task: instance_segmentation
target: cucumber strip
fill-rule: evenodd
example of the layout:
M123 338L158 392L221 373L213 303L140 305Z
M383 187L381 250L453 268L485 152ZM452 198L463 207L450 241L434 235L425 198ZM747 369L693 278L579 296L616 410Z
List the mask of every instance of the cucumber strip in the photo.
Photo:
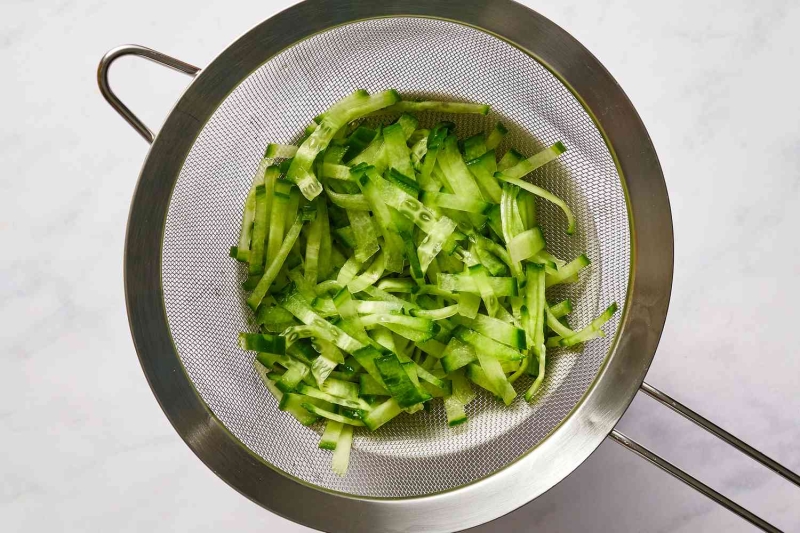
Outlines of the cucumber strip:
M447 423L450 428L464 423L467 421L467 416L464 408L464 404L455 396L451 394L450 396L445 396L443 400L447 419Z
M347 209L347 215L351 225L356 243L355 252L355 257L359 262L364 263L371 257L380 250L377 234L374 227L370 216L368 212Z
M509 361L520 360L523 358L523 354L512 348L496 341L473 330L460 326L453 331L454 337L473 347L475 351L488 354L500 361Z
M332 270L332 241L330 231L330 222L328 214L328 210L326 202L320 201L317 207L316 215L320 222L320 245L317 269L318 270L317 279L328 279Z
M327 393L315 388L300 384L297 389L297 392L304 395L320 399L336 405L338 405L352 409L368 411L373 408L367 402L360 398L350 399L344 398ZM358 385L354 383L342 382L355 386L356 391L358 391Z
M273 199L275 181L279 175L279 171L277 167L271 166L266 169L264 176L264 185L257 186L256 191L256 205L254 222L249 257L249 273L252 275L258 275L263 273L264 269L265 251L265 247L267 236L267 226Z
M389 398L388 400L376 407L365 416L363 420L365 426L374 431L387 422L402 413L403 409L394 398Z
M493 317L497 314L497 310L499 306L499 302L490 283L487 269L482 265L478 264L469 267L469 271L470 275L474 280L489 315Z
M342 426L337 443L333 454L331 466L333 472L340 476L345 476L349 467L350 455L353 438L353 429L351 425Z
M311 364L311 373L315 380L318 386L322 386L329 377L331 373L337 366L337 362L323 355L319 355Z
M285 237L285 227L291 184L282 179L274 184L274 196L270 213L269 232L266 254L266 265L269 266L278 254Z
M464 162L458 149L456 135L450 134L445 139L439 154L437 160L441 166L443 173L453 193L469 198L482 198L482 194L475 181L471 173Z
M408 141L417 129L419 125L419 121L412 115L404 113L397 119L396 123L400 125L403 131L405 141Z
M537 223L537 211L536 207L535 196L525 191L520 191L517 200L519 210L523 222L523 226L527 229L534 227Z
M291 365L276 383L276 385L283 393L291 393L310 373L309 367L301 363L297 362L296 364Z
M370 96L364 91L358 91L338 102L321 115L319 125L300 146L287 172L287 179L297 184L304 196L310 201L322 191L322 186L312 172L312 167L317 154L326 148L338 130L349 122L353 121L379 109L392 105L400 99L396 91L390 90Z
M319 443L319 448L323 449L334 450L336 449L338 440L344 424L332 420L328 420L326 423L325 429Z
M479 295L470 293L462 293L459 298L458 305L458 314L468 318L475 318L478 313L481 301L481 297Z
M467 161L477 158L487 152L486 137L484 133L479 133L463 140L464 159Z
M414 180L403 174L394 168L390 168L384 175L384 178L391 184L398 188L411 197L416 198L421 191L420 187ZM372 169L372 176L380 176Z
M367 372L376 382L383 386L383 380L379 372L375 363L375 360L383 356L377 349L372 346L365 346L365 347L357 351L352 354L355 359Z
M407 143L411 146L416 144L423 139L427 140L430 133L429 129L419 128L413 131L411 135L407 140Z
M466 161L467 167L474 177L484 197L497 204L501 202L501 188L494 176L497 169L494 150L490 150L479 157Z
M301 403L301 408L302 407L311 413L329 420L333 420L349 426L364 426L364 423L360 420L341 415L317 406L307 401ZM337 443L337 450L339 446Z
M348 163L355 157L364 151L376 137L377 131L362 125L356 128L348 137L344 145L347 149L342 158L343 162Z
M411 160L414 170L418 172L421 170L424 157L427 152L427 135L415 141L411 146Z
M422 188L426 190L438 191L441 185L431 178L439 152L448 132L448 124L440 123L430 131L427 141L427 152L421 167L418 180Z
M400 336L416 343L424 342L433 338L438 330L422 330L392 323L384 323L383 326Z
M493 384L489 381L484 371L480 365L476 364L469 364L466 368L466 375L468 379L477 385L495 395L495 393Z
M567 228L566 233L570 235L574 234L575 228L575 218L569 206L560 198L544 189L525 181L507 176L502 171L495 174L495 178L500 180L517 186L535 195L545 199L555 204L562 209L567 219Z
M564 337L569 337L574 336L576 332L561 323L554 315L549 307L545 304L545 309L546 323L549 328L559 336Z
M410 314L415 317L421 317L436 321L452 317L458 313L458 304L448 306L436 309L424 310L426 309L412 310Z
M569 314L572 313L573 309L571 301L568 298L548 308L555 318L560 318Z
M452 209L472 213L476 213L481 214L487 211L491 204L475 198L471 198L454 194L427 191L422 193L421 200L423 204L429 207L438 207Z
M486 139L486 148L491 151L497 147L508 132L507 128L503 124L498 122L490 133Z
M385 328L377 327L371 331L372 337L377 343L387 350L394 353L398 353L395 343L394 337L391 331Z
M529 369L536 362L538 366L536 378L525 394L525 400L530 401L542 384L545 375L546 355L546 348L544 342L544 310L546 306L545 293L545 273L542 265L528 264L526 274L527 278L526 287L526 304L529 315L528 320L530 327L528 333L533 342L532 349L535 358L530 358Z
M270 264L259 282L251 294L247 299L247 304L252 310L256 310L266 294L279 272L285 260L298 238L304 222L303 217L298 217L291 227L274 259Z
M286 340L283 336L264 334L252 334L243 332L239 333L238 344L242 349L251 351L264 352L281 355L286 353Z
M501 222L504 242L508 245L515 236L524 230L516 201L519 192L519 188L515 186L503 183L500 208Z
M502 171L506 177L520 179L534 170L557 158L566 151L566 147L560 141L538 153L530 157L519 162L515 165Z
M359 349L364 347L364 345L346 333L338 327L328 322L318 315L302 297L298 293L294 292L282 298L280 304L302 322L307 325L314 325L327 332L332 336L332 340L338 348L348 353L353 353Z
M304 270L305 280L306 284L316 285L318 280L318 271L320 251L322 236L322 230L323 222L321 217L317 216L310 224L306 244L306 252ZM315 210L318 210L319 206L325 202L316 198L314 201L315 206ZM309 287L314 295L313 287Z
M471 363L477 360L477 355L474 348L470 345L453 336L448 343L444 351L440 360L443 368L445 372L450 373Z
M460 299L461 295L453 292L442 289L436 285L430 285L426 284L426 285L419 286L416 290L416 295L432 295L440 297L445 298L458 302ZM432 261L431 265L435 264Z
M380 190L376 184L381 179L376 173L373 180L363 175L359 179L358 183L379 225L384 240L385 266L386 270L397 273L402 273L403 267L403 240L397 232L388 207L381 196ZM373 168L370 172L375 172Z
M414 363L416 373L419 379L439 389L444 390L448 390L449 386L447 382L440 379L431 373L422 366L418 364Z
M559 341L559 345L563 347L573 346L599 336L605 336L600 328L613 316L617 309L618 305L614 302L587 326L574 334Z
M512 384L520 377L524 374L527 369L529 364L527 356L521 360L518 367L508 378L508 382Z
M236 246L231 246L229 249L229 257L233 258L238 260L238 247ZM246 255L246 256L249 260L249 251ZM247 260L243 261L247 263Z
M490 252L496 256L504 263L510 267L512 263L510 255L506 249L506 248L495 242L477 233L471 233L468 238L478 246Z
M354 301L354 304L358 313L362 314L389 313L402 311L404 305L394 302L390 302L366 300L362 300L360 301Z
M303 408L303 403L307 403L313 401L322 401L303 396L303 395L293 393L283 394L279 405L279 409L287 412L296 418L302 424L308 426L313 424L319 420L319 416Z
M298 150L298 147L293 145L288 145L273 143L267 145L264 156L266 158L293 158L296 154Z
M316 294L320 296L327 295L332 292L338 292L343 286L336 281L332 279L328 279L328 280L318 283L314 289Z
M375 359L375 364L380 374L385 386L390 392L401 408L408 408L431 399L430 395L413 382L411 377L398 360L396 355L393 354L388 356Z
M395 296L376 287L369 287L362 291L377 301L390 302L400 304L405 310L415 309L419 307L414 304Z
M557 273L552 275L548 274L546 277L545 286L548 287L564 282L573 276L577 275L582 269L590 265L590 260L584 253L571 262L558 269Z
M394 183L390 183L385 180L376 181L374 175L370 176L371 172L366 174L373 182L377 184L386 204L397 210L402 215L411 221L427 233L430 233L439 217L428 208L421 203L416 197L408 194Z
M385 387L369 374L363 374L359 375L360 381L359 395L363 396L390 396L389 392Z
M256 191L258 178L262 177L257 174L257 178L254 182L246 198L245 202L240 231L238 244L236 248L237 252L236 258L241 262L249 261L249 253L255 215L256 201Z
M484 104L438 101L414 101L402 100L381 110L380 114L397 113L416 113L429 111L432 112L460 114L476 114L487 115L491 106Z
M389 323L424 332L429 332L434 335L439 332L439 327L432 319L398 314L373 314L360 317L365 328L368 328L379 325L388 327Z
M330 341L319 338L313 341L312 345L314 349L318 351L320 355L325 357L339 364L345 364L345 358L343 353Z
M363 273L356 277L348 283L347 288L352 293L356 293L360 292L366 288L375 284L383 274L385 270L385 265L386 261L385 254L381 250L367 269L365 269Z
M525 158L522 155L514 149L509 149L500 160L497 165L498 167L498 171L503 171L508 168L512 167Z
M475 280L468 275L462 274L450 274L440 273L437 279L439 288L450 291L461 292L465 292L475 294L479 294L479 290L475 284ZM500 297L507 296L518 296L518 287L516 278L512 277L491 277L487 279L496 296Z
M525 331L514 326L506 320L496 318L482 314L478 314L472 319L455 319L456 323L463 325L494 340L521 351L527 348Z
M500 204L496 204L491 207L487 213L487 225L491 230L499 239L503 239L502 227L501 214L501 208ZM502 188L501 193L502 195Z
M254 360L253 363L254 368L258 376L267 389L280 404L283 394L274 383L268 376L269 376L270 369L261 364L258 360Z
M512 261L517 263L534 256L545 247L545 241L541 230L538 226L521 232L514 236L508 244L508 250Z
M417 292L419 287L413 280L405 279L390 278L381 280L377 285L378 289L391 293L408 293Z
M492 276L499 277L505 276L509 273L505 263L499 259L491 252L482 246L476 245L474 248L480 264L484 265Z
M469 383L468 379L466 377L464 369L458 369L448 375L452 383L451 390L452 388L452 394L456 397L465 405L467 405L473 401L476 396L476 394Z
M433 259L441 250L445 242L454 232L457 224L451 219L446 217L441 217L434 225L429 233L423 240L418 248L418 255L421 269L424 274Z
M422 351L438 359L441 358L446 347L446 345L434 339L426 341L417 344L417 347Z
M434 398L441 398L443 399L451 395L451 388L450 381L443 381L445 387L443 388L437 387L427 382L423 381L420 384L423 389ZM426 404L423 404L423 409Z
M394 169L406 176L414 176L414 170L411 161L411 156L410 151L406 143L406 136L400 123L396 123L383 128L384 148L387 161L389 167Z
M344 181L351 181L352 178L351 173L351 169L349 166L345 165L330 163L323 163L322 166L321 178L328 179L334 179Z
M341 286L346 285L355 277L362 267L362 262L358 261L355 257L350 257L342 267L341 267L337 276L336 283Z
M370 207L369 203L363 194L354 194L338 193L327 187L324 190L333 204L349 211L369 211Z
M306 300L311 301L315 299L316 295L313 289L313 285L306 283L305 277L301 271L301 266L299 266L290 270L286 273L290 281L294 283L297 289L303 296Z
M385 170L386 165L383 147L384 142L381 127L379 127L374 138L366 148L359 154L352 159L349 163L352 168L361 164L374 166L380 173Z
M501 398L506 405L510 405L516 396L516 392L511 384L506 377L499 361L493 357L478 350L477 355L480 365L483 370L487 380L491 385L496 395Z

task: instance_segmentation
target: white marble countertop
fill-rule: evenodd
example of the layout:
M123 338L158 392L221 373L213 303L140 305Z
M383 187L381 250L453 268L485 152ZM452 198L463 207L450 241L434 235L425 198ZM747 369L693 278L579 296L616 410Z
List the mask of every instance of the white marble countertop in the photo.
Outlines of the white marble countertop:
M0 519L4 531L269 531L312 531L266 512L230 489L199 461L171 428L145 383L129 335L122 285L122 252L129 201L147 146L102 100L95 83L96 61L111 46L131 42L147 45L203 67L234 38L289 3L246 0L207 2L140 0L136 2L73 1L29 2L13 0L0 3L0 162L0 442ZM563 0L525 2L567 29L602 61L629 95L649 130L661 160L671 198L675 229L675 281L669 319L648 380L796 471L800 471L800 360L795 339L800 267L800 104L797 98L800 4L790 1L716 1ZM643 532L748 531L753 527L612 442L606 442L571 476L531 504L477 531ZM620 424L620 429L785 530L800 531L800 491L647 398L638 397ZM142 61L122 59L111 76L120 96L153 127L160 123L188 79Z

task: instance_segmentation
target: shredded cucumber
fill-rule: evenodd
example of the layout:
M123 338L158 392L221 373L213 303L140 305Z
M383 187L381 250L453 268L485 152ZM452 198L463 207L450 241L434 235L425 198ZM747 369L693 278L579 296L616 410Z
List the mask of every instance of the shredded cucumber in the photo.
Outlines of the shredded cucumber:
M254 311L258 332L239 334L238 345L254 354L254 370L283 411L305 425L326 423L318 447L332 451L332 470L346 476L355 431L374 431L404 412L412 415L441 400L449 427L466 423L477 386L510 405L516 398L515 383L522 383L526 401L531 401L544 386L547 351L576 346L604 335L602 327L618 310L614 303L584 327L573 330L564 317L574 310L569 300L548 304L546 288L575 281L590 262L585 254L567 263L550 253L537 220L535 196L557 204L567 216L567 234L575 231L574 215L563 200L523 178L558 158L567 148L560 142L528 158L511 148L498 160L496 154L508 131L502 124L459 141L452 123L443 121L427 130L408 112L488 113L487 104L403 101L393 89L371 95L359 89L313 119L300 144L269 143L246 198L238 240L228 253L246 266L247 305ZM400 118L379 126L360 124L361 118L393 115Z

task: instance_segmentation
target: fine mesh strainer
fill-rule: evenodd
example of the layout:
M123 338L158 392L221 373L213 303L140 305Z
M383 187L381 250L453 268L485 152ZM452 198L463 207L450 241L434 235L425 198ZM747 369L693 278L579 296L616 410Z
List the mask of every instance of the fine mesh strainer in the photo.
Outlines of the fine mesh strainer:
M125 260L126 297L133 338L146 375L160 404L182 437L207 465L237 490L276 513L315 528L331 531L447 531L473 526L510 512L544 492L576 468L608 435L764 529L774 528L612 429L640 388L797 484L799 477L643 382L665 321L672 278L672 226L665 184L652 144L635 110L606 70L573 38L541 16L511 1L414 1L390 4L309 0L267 20L239 39L203 70L141 46L114 48L101 62L98 77L103 95L152 146L136 188L129 220ZM493 107L489 117L420 115L423 126L445 118L456 122L462 136L488 129L500 118L511 130L500 150L513 146L529 154L560 139L570 148L564 157L534 173L530 178L567 200L575 212L579 231L567 239L560 212L547 202L538 204L549 247L562 258L586 251L594 263L580 283L559 289L575 303L576 323L586 323L611 301L622 303L622 312L604 328L609 336L589 343L581 351L554 353L542 394L533 405L519 400L506 409L485 396L470 404L468 425L448 429L442 408L399 419L374 433L357 434L347 477L332 474L329 453L317 448L320 429L304 427L279 409L254 372L251 355L236 346L237 332L255 329L239 288L246 274L225 252L237 239L244 197L267 142L296 142L310 118L358 87L373 92L393 87L406 96L486 102ZM195 76L156 137L108 88L107 69L118 56L135 54Z

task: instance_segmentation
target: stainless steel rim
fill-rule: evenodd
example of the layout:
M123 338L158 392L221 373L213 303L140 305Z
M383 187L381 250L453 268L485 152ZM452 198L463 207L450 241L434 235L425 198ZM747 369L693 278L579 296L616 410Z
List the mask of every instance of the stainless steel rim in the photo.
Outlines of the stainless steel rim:
M536 13L509 0L489 3L477 0L430 2L416 0L388 6L366 1L307 0L258 25L226 49L188 87L156 137L139 178L130 213L125 254L125 288L131 331L146 377L168 418L193 451L219 476L242 494L279 515L318 529L357 531L453 531L486 522L516 509L546 491L575 469L608 435L636 394L654 355L665 320L672 282L673 236L668 197L661 169L648 135L633 106L611 76L587 50L562 29ZM182 367L168 328L161 285L161 248L167 210L173 187L188 152L206 121L237 84L267 59L300 40L334 26L363 19L390 16L434 17L471 26L498 36L531 55L552 70L583 103L605 137L627 191L631 221L632 266L628 300L616 344L592 386L567 419L531 453L496 474L465 487L425 497L401 499L359 498L320 490L279 473L255 455L227 431L199 397Z

